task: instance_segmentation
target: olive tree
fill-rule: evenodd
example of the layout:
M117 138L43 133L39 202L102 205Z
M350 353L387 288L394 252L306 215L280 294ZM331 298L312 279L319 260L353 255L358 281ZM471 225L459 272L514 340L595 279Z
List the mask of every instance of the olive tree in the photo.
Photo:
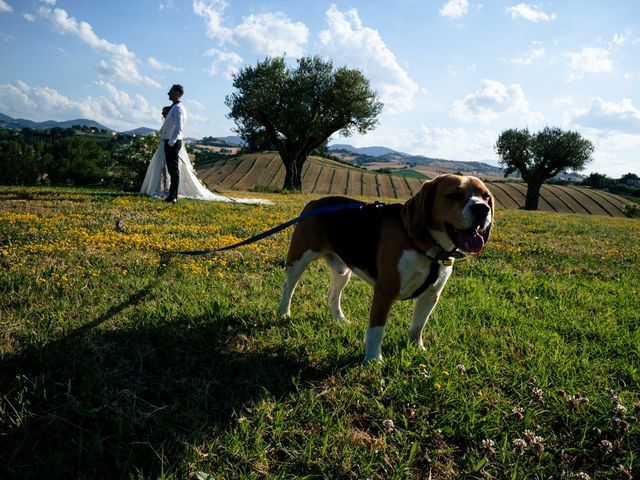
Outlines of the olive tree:
M506 168L505 177L516 171L520 172L523 179L527 184L527 191L524 209L529 210L537 210L538 206L540 190L544 182L567 170L581 171L590 160L594 149L593 145L589 140L582 137L578 132L564 131L557 127L547 127L537 133L531 134L528 129L509 129L502 132L496 141L495 150L500 158L500 164Z
M302 188L302 168L310 153L325 142L335 131L347 137L355 132L363 134L375 127L382 105L366 79L360 71L346 67L334 68L331 61L316 56L299 58L295 67L288 67L283 57L268 58L254 66L247 66L234 75L233 85L236 91L226 97L225 103L231 109L228 118L235 120L235 132L248 143L252 144L258 141L273 145L279 153L286 170L284 189L299 192Z

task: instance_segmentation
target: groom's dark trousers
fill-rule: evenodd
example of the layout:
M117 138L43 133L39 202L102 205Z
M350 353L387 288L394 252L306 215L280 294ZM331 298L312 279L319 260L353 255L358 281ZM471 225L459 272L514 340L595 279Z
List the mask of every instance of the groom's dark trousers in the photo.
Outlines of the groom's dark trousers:
M166 164L170 177L170 185L168 198L173 200L178 198L178 190L180 178L179 167L179 154L182 144L182 140L177 140L173 146L169 145L169 140L164 140L164 148Z

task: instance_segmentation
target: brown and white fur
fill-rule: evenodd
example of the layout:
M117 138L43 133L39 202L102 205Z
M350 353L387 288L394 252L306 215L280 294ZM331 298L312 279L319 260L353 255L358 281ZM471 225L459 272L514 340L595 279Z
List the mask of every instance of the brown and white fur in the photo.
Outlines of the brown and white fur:
M341 294L353 272L374 288L374 293L365 340L365 361L381 360L381 347L388 315L395 300L414 298L413 316L409 330L410 339L417 347L423 349L422 332L452 271L454 252L479 253L488 239L492 224L494 207L493 197L484 183L473 176L443 175L423 184L419 192L403 204L376 205L364 203L361 209L345 209L308 218L297 224L292 236L286 262L287 270L279 310L282 315L289 316L292 296L302 273L315 258L322 257L329 267L331 280L328 296L333 315L337 321L346 322L340 303ZM306 204L305 212L328 206L361 203L345 197L326 197Z

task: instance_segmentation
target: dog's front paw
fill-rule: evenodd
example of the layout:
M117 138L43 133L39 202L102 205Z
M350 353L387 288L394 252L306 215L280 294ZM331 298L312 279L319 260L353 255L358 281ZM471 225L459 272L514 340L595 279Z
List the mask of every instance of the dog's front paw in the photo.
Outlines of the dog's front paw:
M382 354L378 354L377 356L372 356L370 357L366 355L365 356L364 364L371 364L383 363L383 359Z
M365 340L365 362L369 363L382 360L381 346L385 331L385 326L375 326L367 329Z
M423 341L421 337L417 337L419 338L411 338L411 344L418 350L422 351L426 350Z

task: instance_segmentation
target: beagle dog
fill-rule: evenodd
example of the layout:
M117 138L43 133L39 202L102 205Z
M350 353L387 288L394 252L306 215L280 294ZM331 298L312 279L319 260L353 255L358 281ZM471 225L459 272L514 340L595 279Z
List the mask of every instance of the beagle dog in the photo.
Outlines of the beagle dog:
M393 303L399 299L414 299L413 317L409 329L410 340L417 347L423 349L422 332L452 271L454 258L462 258L468 253L479 253L488 240L493 221L494 203L492 194L481 180L472 176L442 175L423 184L419 192L403 204L369 204L348 198L332 196L309 202L302 213L320 209L333 211L308 217L297 224L292 235L286 262L286 277L279 306L280 315L289 316L292 297L303 270L316 258L322 257L329 267L331 280L328 296L333 315L337 321L347 322L340 305L341 293L349 280L352 272L373 287L374 293L365 340L365 361L382 360L381 348L387 318Z

